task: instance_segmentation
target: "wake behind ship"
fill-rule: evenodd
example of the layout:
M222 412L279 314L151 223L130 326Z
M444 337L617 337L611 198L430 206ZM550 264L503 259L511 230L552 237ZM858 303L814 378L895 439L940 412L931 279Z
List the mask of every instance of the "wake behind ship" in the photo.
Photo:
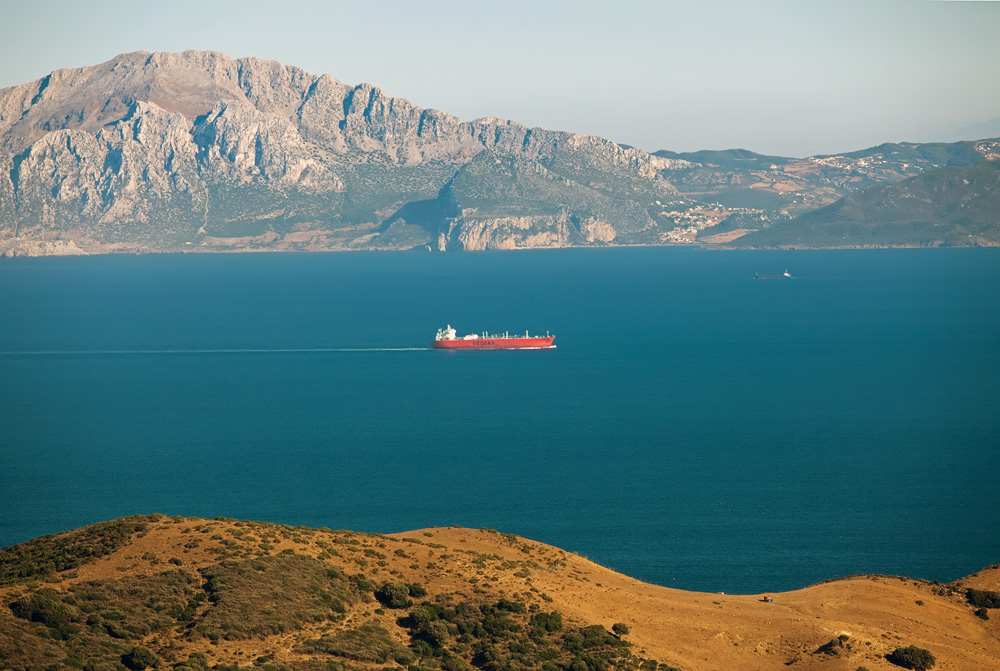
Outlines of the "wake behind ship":
M508 333L490 335L486 333L466 335L460 338L456 337L456 330L449 325L443 329L439 329L434 340L430 342L430 347L438 349L483 349L487 350L526 349L547 349L556 347L553 343L555 337L546 333L546 336L536 336L530 335L526 332L524 336L512 336Z

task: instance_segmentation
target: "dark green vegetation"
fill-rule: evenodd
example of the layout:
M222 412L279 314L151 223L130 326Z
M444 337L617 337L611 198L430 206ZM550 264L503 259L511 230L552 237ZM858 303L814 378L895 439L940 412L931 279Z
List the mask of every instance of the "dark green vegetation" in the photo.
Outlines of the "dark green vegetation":
M909 646L895 649L892 653L886 655L886 659L890 662L898 666L908 669L913 669L919 671L926 671L934 667L936 662L935 657L927 650L911 645Z
M122 663L129 669L136 671L141 671L158 663L159 659L153 652L143 646L135 646L121 657Z
M839 655L844 650L850 636L841 634L837 639L832 639L818 648L814 653L835 656Z
M0 586L12 584L76 568L85 563L110 554L131 540L132 534L145 532L151 522L156 521L163 516L139 516L100 523L65 533L44 536L13 546L0 549Z
M77 583L64 592L43 586L9 602L0 617L0 668L23 669L67 668L114 669L118 660L128 669L144 669L163 660L173 666L186 661L180 650L203 646L207 650L223 641L250 641L344 621L346 610L371 601L371 583L359 575L347 576L325 566L322 561L294 554L222 563L193 572L177 569L146 576ZM626 643L600 626L567 626L558 612L546 612L511 598L483 604L441 594L410 609L394 622L370 617L352 620L352 625L306 640L293 649L306 659L252 665L270 669L350 668L350 662L394 663L416 669L457 671L474 667L490 671L525 669L584 671L628 670L663 671L670 668L631 654ZM389 583L376 590L378 600L395 609L413 606L410 595L426 593L421 586Z
M969 589L966 593L966 597L969 604L976 607L990 609L1000 608L1000 593L994 591L973 589Z
M394 551L381 537L223 520L222 524L153 515L123 519L40 539L4 550L1 566L8 583L0 607L0 669L85 669L89 671L156 668L183 671L258 669L292 671L371 669L372 665L412 671L531 671L670 671L671 667L634 655L622 637L630 630L624 622L613 625L613 634L600 625L582 626L542 607L549 597L528 593L500 598L476 587L469 593L431 593L420 583L400 579L398 571L388 570L390 557L411 565L416 547L447 560L446 546L420 539L393 540ZM172 548L185 558L128 548L152 530L176 529ZM534 561L512 562L469 551L473 566L485 568L493 563L523 579L542 566ZM81 580L78 569L102 563L115 549L120 576ZM317 557L275 547L278 543L314 546ZM326 560L333 559L365 570L335 568ZM277 651L271 642L291 636L295 639ZM496 534L514 547L522 542L514 536Z
M0 661L12 668L44 668L37 661L49 658L89 661L93 665L110 664L152 635L163 641L155 652L170 662L175 656L174 649L179 642L212 645L222 641L246 641L297 630L311 624L341 620L348 606L361 602L371 585L360 576L345 576L316 559L293 554L224 562L195 571L172 569L149 575L77 583L64 592L47 587L36 588L8 603L9 610L0 616Z
M558 612L547 612L518 600L501 599L493 604L440 597L432 601L425 601L397 619L396 626L403 628L395 634L385 626L368 622L356 627L306 641L295 648L298 652L336 657L363 662L392 663L407 666L412 670L434 670L459 671L475 668L491 671L519 669L539 669L543 671L602 671L610 669L626 669L648 671L667 671L670 667L633 655L627 644L598 625L582 627L566 625Z
M442 599L435 602L425 602L398 621L409 633L411 651L418 668L457 671L474 667L488 671L506 671L516 669L540 669L544 671L604 671L610 669L626 669L648 671L666 671L670 667L630 654L629 645L599 625L580 627L566 625L558 612L547 612L518 600L502 599L492 604Z

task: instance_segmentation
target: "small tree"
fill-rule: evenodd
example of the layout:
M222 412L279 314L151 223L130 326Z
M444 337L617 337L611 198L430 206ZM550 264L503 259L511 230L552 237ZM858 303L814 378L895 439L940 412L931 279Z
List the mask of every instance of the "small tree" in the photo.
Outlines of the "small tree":
M927 650L911 645L904 648L897 648L885 658L890 662L901 667L918 671L926 671L930 669L935 665L936 661L935 657Z
M627 635L630 633L630 629L627 624L619 622L620 623L615 623L612 627L612 632L620 638L625 635Z
M136 671L144 671L146 668L154 666L158 661L158 657L150 650L142 646L135 646L121 657L122 663L129 669Z
M986 590L968 589L966 595L968 601L973 607L988 608L1000 608L1000 593L993 591Z
M375 596L378 601L387 607L395 609L410 607L413 603L410 597L410 589L407 585L400 583L385 583L375 592Z

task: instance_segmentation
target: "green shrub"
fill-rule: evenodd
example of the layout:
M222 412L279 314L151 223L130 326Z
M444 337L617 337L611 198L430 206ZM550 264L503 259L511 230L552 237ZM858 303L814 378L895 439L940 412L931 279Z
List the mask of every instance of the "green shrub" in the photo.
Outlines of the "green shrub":
M968 602L973 606L983 608L1000 608L1000 593L993 591L969 589L966 594Z
M202 652L194 652L189 655L188 661L183 664L192 669L200 671L205 671L209 668L207 655Z
M610 646L621 646L625 644L610 633L602 625L590 625L581 629L580 632L583 636L582 647L586 649L590 648Z
M50 589L42 589L35 593L17 600L10 604L10 609L16 617L34 622L39 622L53 629L59 629L82 618L79 609L62 602L59 598L58 593Z
M627 624L619 622L620 623L615 623L612 627L612 631L615 635L620 637L624 635L628 635L630 633L630 629Z
M911 645L904 648L898 648L888 655L886 655L886 659L890 662L901 667L918 671L926 671L934 666L936 662L935 657L927 650Z
M143 671L147 668L156 665L159 661L157 656L150 650L142 646L135 646L121 657L122 663L129 669L133 671Z
M374 590L374 586L363 573L359 573L351 577L348 579L358 592L371 592Z
M526 608L525 604L522 602L510 600L502 597L496 604L496 608L502 610L514 613L521 613L525 612Z
M832 639L827 643L821 646L817 649L815 654L839 655L841 650L849 638L847 635L840 635L837 639Z
M554 611L550 613L540 612L533 615L529 622L529 626L533 629L540 629L546 632L552 632L560 630L563 625L562 617L559 612Z
M409 598L410 594L410 590L407 585L400 583L384 583L374 594L377 600L388 608L396 609L409 607L413 605L413 601Z
M134 534L147 531L149 526L146 516L136 516L92 525L75 531L45 536L13 546L0 549L0 585L14 584L31 578L73 569L107 555L128 543Z

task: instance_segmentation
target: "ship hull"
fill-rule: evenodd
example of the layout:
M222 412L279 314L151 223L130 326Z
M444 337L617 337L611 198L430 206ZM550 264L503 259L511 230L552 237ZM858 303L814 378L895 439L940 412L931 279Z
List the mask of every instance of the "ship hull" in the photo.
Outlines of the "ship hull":
M526 349L539 349L554 348L554 335L545 337L509 338L496 338L441 340L430 341L430 346L436 349L459 350L503 350Z

